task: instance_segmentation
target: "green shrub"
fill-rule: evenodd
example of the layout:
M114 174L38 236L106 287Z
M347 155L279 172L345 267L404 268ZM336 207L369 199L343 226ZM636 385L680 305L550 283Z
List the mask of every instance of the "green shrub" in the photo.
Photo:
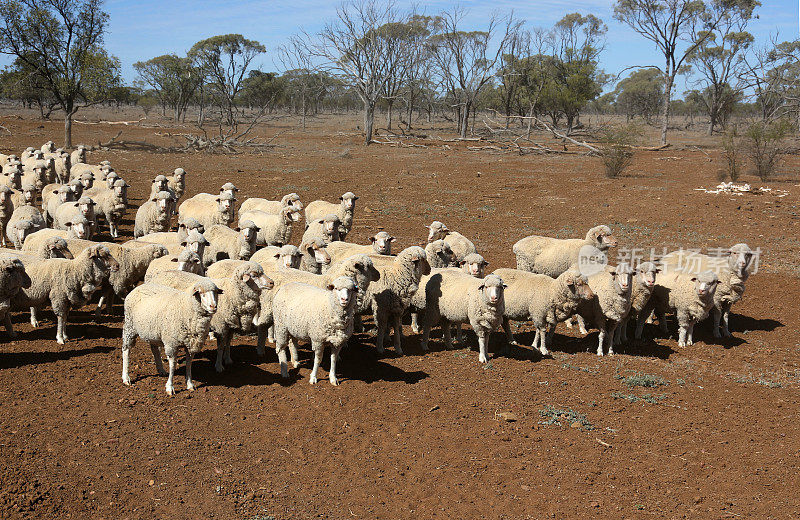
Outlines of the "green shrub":
M742 140L735 128L725 133L723 140L722 154L724 161L724 168L720 170L719 180L724 180L728 178L734 183L738 180L742 171Z
M791 130L791 125L786 119L770 122L757 121L751 124L748 128L745 135L747 152L753 163L754 174L763 180L767 180L774 175L778 160L783 153L782 142Z
M605 175L609 178L616 178L626 169L631 165L635 154L635 148L640 136L640 129L636 126L631 124L618 127L607 126L601 129L599 138L600 142L600 152L605 171Z

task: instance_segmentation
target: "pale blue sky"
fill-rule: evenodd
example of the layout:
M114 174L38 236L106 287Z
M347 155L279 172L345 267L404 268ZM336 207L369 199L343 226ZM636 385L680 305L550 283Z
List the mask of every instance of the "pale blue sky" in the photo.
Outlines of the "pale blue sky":
M129 82L135 78L133 62L168 53L184 54L196 41L218 34L240 33L265 45L269 53L255 63L266 71L279 69L274 50L302 27L311 33L334 15L338 2L321 0L254 0L232 1L208 0L106 0L105 7L111 18L106 43L108 50L122 61L124 79ZM601 57L602 67L611 74L631 65L657 64L661 62L653 45L613 19L612 0L461 0L458 4L470 10L464 28L481 29L487 16L494 11L506 12L513 10L517 17L526 20L528 26L550 27L565 14L570 12L595 13L609 26L606 49ZM760 42L767 40L771 34L779 33L782 40L798 38L798 7L800 0L761 0L763 4L759 11L759 19L752 22L750 28ZM417 2L418 10L433 14L453 6L455 2L439 0ZM412 5L409 1L401 0L400 5ZM0 63L7 64L8 60L0 57Z

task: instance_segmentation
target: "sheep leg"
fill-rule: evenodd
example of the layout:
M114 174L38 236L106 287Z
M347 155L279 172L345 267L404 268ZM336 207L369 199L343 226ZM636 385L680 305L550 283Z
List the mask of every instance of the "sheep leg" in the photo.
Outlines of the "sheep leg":
M384 342L387 325L387 318L383 316L380 316L376 313L374 317L377 327L376 348L378 353L383 353L385 349L383 344Z
M394 348L396 353L400 355L404 355L401 344L402 342L402 315L398 315L392 317L394 332Z
M217 353L215 365L215 370L220 374L224 369L223 359L225 354L225 348L226 343L225 340L226 334L225 330L215 334L217 342Z
M363 323L360 315L356 314L354 317L354 332L359 333L363 333L364 329ZM412 314L412 318L413 320L413 316Z
M10 313L7 312L4 317L4 325L9 337L14 338L16 338L18 335L13 329Z
M329 378L330 384L334 386L340 385L336 376L336 369L341 347L332 347L331 352L331 356Z
M300 365L298 353L298 340L295 338L290 338L289 349L292 364L293 368L298 368Z
M268 338L267 336L268 341L272 342L273 343L275 342L275 338L274 325L268 328Z
M696 321L690 321L687 329L686 344L687 345L693 345L693 333L695 322Z
M580 315L579 314L575 316L578 324L579 330L579 332L583 335L589 334L586 328L586 326L585 319Z
M462 323L456 323L455 326L456 336L456 340L459 344L463 343L463 332Z
M265 325L257 325L257 354L259 358L263 358L265 355L265 347L268 327Z
M614 343L613 338L615 337L617 328L618 328L619 324L618 322L614 322L607 326L607 335L606 339L607 347L607 351L609 356L614 356Z
M428 345L430 334L430 325L426 320L423 326L423 332L421 340L421 349L424 351L428 351Z
M731 337L731 334L729 330L729 325L730 305L725 305L722 310L722 333L724 337Z
M453 347L451 332L451 323L449 320L443 319L442 324L443 338L446 350L451 350Z
M157 372L161 376L167 376L168 374L164 367L162 360L160 351L158 345L151 343L150 346Z
M195 391L195 386L192 380L191 372L194 353L190 352L187 352L186 362L186 387L188 391Z
M542 356L550 355L550 353L546 346L547 344L547 332L545 327L537 328L536 337L538 337L539 343L538 348ZM536 339L533 344L536 345Z
M57 316L57 329L56 338L56 342L63 345L69 339L66 334L67 311L65 309L62 314Z
M223 360L224 364L228 365L232 365L233 361L231 355L231 344L233 335L233 331L229 329L224 331L224 356Z
M657 310L655 310L655 313L659 321L659 325L662 332L662 333L667 334L668 332L668 328L667 323L666 316L665 312Z
M479 363L488 363L488 335L486 331L479 328L475 330L478 337L479 355Z
M95 321L99 320L101 315L101 311L105 303L107 313L109 312L111 307L111 298L113 298L113 289L109 286L103 291L99 300L97 306L95 313Z
M174 374L175 370L176 362L175 354L173 353L172 355L168 355L169 371L168 377L167 381L165 385L165 390L167 394L171 396L175 394L173 383Z
M35 328L39 327L39 322L37 318L36 307L30 307L30 322L33 328Z
M712 317L712 330L714 338L721 338L722 336L720 332L720 323L722 316L722 312L716 306L711 309Z
M606 337L607 333L604 327L600 329L598 337L598 345L597 349L596 354L601 357L604 355L604 345L606 342Z
M129 374L129 360L130 350L135 340L135 336L131 336L123 331L122 354L122 380L124 385L129 386L131 385Z
M317 376L318 370L320 366L323 354L324 349L324 345L320 344L312 344L312 348L314 353L314 364L309 379L309 383L313 385L317 383Z
M504 316L502 322L502 327L506 335L507 343L510 344L517 344L510 327L510 320ZM505 350L508 351L508 348Z
M419 324L419 313L415 312L411 312L411 328L414 333L419 333L421 330Z

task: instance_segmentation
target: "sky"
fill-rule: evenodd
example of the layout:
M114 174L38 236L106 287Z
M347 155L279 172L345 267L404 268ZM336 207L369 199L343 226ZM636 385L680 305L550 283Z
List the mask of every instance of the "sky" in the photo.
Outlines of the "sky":
M311 0L224 0L106 0L105 8L111 18L105 41L108 51L121 60L123 77L127 84L137 78L132 63L172 52L182 56L196 41L219 34L238 33L263 44L267 49L267 54L253 63L266 72L282 69L275 50L301 28L312 33L334 17L339 1ZM661 63L654 45L613 19L613 0L461 0L457 3L468 10L464 28L478 30L482 29L488 16L494 12L507 13L513 10L516 17L525 20L528 27L550 27L566 14L571 12L592 13L601 18L608 26L606 46L601 58L601 66L607 73L614 74L629 66ZM778 34L782 41L799 38L800 27L799 0L762 0L758 19L751 22L749 29L758 41L767 42L771 35ZM414 2L418 10L430 15L453 7L457 2L440 0ZM409 7L413 2L398 0L400 7ZM0 57L0 65L11 63L7 57Z

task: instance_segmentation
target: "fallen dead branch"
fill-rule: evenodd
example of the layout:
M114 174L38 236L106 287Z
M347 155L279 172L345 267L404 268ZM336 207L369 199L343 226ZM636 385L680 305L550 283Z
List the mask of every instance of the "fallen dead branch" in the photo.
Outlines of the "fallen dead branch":
M78 124L93 125L98 125L102 124L107 125L123 125L127 126L140 123L146 119L146 117L143 117L138 120L134 121L88 121L74 120L73 122Z
M6 127L2 125L0 125L0 129L1 129L8 133L8 135L13 135L11 131Z

